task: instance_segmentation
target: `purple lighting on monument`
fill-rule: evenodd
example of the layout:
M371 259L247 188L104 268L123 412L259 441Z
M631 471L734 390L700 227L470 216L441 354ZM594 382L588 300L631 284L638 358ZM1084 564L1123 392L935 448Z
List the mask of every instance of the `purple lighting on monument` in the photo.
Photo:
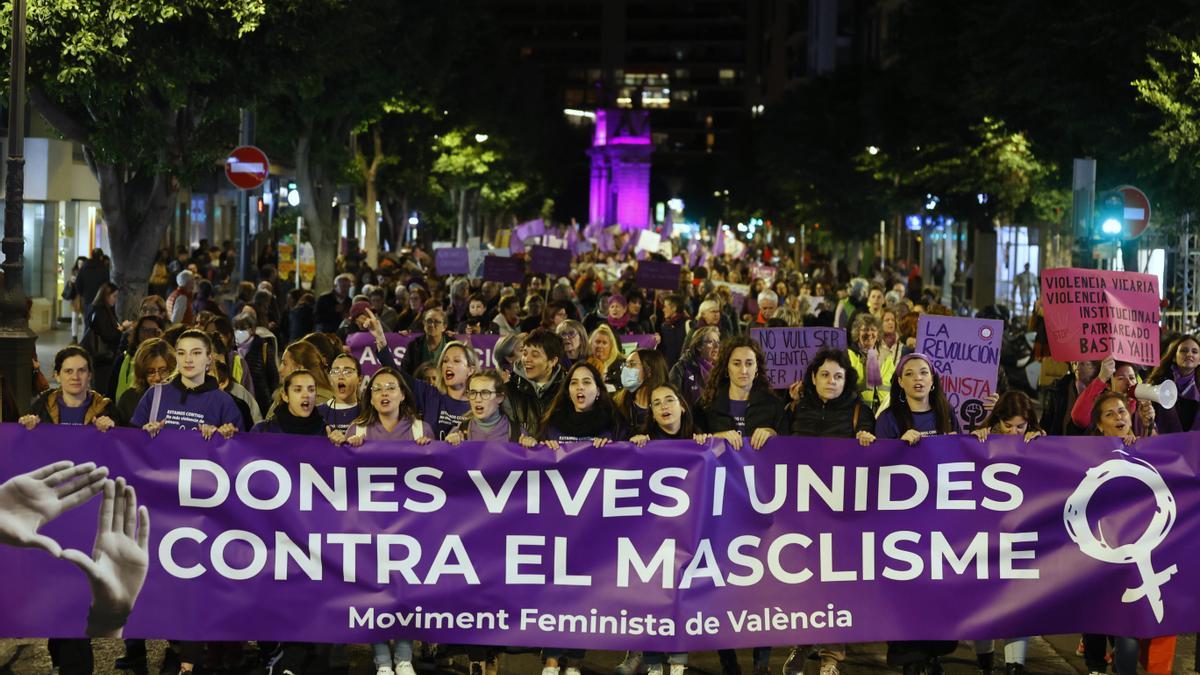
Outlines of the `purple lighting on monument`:
M620 224L624 230L649 228L651 222L649 188L651 143L648 110L601 109L596 111L596 125L592 149L588 151L592 161L589 218L590 222L606 225Z

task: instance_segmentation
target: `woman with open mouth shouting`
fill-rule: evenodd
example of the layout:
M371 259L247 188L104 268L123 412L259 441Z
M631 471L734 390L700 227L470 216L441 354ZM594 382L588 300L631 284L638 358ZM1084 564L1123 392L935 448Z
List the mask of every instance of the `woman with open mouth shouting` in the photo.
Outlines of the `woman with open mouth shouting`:
M323 436L326 432L325 422L317 412L317 380L311 372L298 368L292 370L286 375L282 384L280 401L269 417L253 427L250 433L272 433L311 436ZM315 648L314 643L284 642L276 646L278 657L276 668L299 673Z
M285 377L281 392L281 402L269 417L251 428L251 433L280 433L315 436L326 434L325 422L317 412L317 388L315 376L307 370L297 369L292 371Z
M898 439L915 446L923 437L960 433L959 422L943 392L940 379L927 356L918 352L902 357L892 377L890 403L877 417L874 435L864 433L859 435L860 442L871 443L875 438ZM939 657L953 652L957 645L956 640L923 640L919 641L894 641L888 643L887 661L890 665L902 667L904 675L940 675L944 671Z
M414 403L412 392L398 370L385 366L370 377L366 388L369 393L369 405L364 406L360 414L346 431L346 442L353 447L359 447L366 441L414 441L422 445L429 443L432 439L427 432L429 428L422 420Z
M598 371L595 366L588 362L575 363L567 374L565 385L559 391L544 416L539 437L541 442L551 449L560 450L560 443L575 442L591 442L594 447L600 447L614 440L624 440L620 418ZM527 447L533 447L536 442L532 438L526 437L520 442Z
M922 437L929 436L961 433L960 425L943 391L940 378L925 355L914 353L902 357L892 377L891 386L892 396L887 408L880 412L877 418L875 436L879 438L900 439L911 445L917 444Z
M1106 654L1110 638L1114 645L1112 659L1113 671L1118 675L1136 675L1139 656L1139 640L1133 637L1096 634L1082 634L1083 654L1088 671L1094 673L1107 673ZM1134 422L1128 406L1126 394L1108 390L1097 397L1091 415L1090 434L1094 435L1121 438L1126 445L1135 443L1138 437L1134 430ZM1164 362L1171 363L1165 357ZM1143 432L1149 434L1151 430Z
M348 353L335 358L329 368L328 375L333 391L333 397L318 405L317 412L324 421L331 441L338 444L345 440L345 432L361 412L359 397L359 390L361 382L361 368L357 360Z
M411 376L401 369L405 382L412 390L414 404L428 428L431 435L437 439L443 439L470 416L470 404L466 395L468 381L473 374L479 371L478 355L474 348L461 342L454 341L447 343L436 362L436 385L432 385Z

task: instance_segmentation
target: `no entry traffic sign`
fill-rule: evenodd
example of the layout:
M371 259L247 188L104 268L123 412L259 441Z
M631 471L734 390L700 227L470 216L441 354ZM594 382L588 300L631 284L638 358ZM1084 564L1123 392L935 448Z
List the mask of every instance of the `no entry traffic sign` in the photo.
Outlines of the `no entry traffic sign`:
M240 146L231 152L225 163L225 173L229 181L236 187L243 190L250 190L259 187L267 178L269 171L269 160L263 151L253 146Z
M1136 238L1142 234L1148 226L1151 214L1151 207L1146 194L1136 187L1126 185L1116 188L1124 196L1124 219L1126 223L1127 238L1131 239Z

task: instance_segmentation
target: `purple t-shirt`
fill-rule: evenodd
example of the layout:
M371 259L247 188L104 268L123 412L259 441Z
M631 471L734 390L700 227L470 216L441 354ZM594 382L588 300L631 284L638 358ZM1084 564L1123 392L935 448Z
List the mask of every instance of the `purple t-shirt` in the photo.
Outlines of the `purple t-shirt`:
M333 428L335 430L345 432L351 424L359 415L361 406L358 403L348 407L335 407L329 402L318 405L316 411L323 419L326 425Z
M876 430L875 434L878 438L897 439L901 437L905 430L900 429L890 407L881 412L876 421ZM912 413L913 423L912 428L919 432L922 437L938 435L936 413L932 411ZM951 416L953 433L960 433L960 428L956 414Z
M401 419L391 431L387 431L379 421L365 428L366 441L414 441L413 421L409 419ZM357 425L352 425L348 431L347 436L358 435L363 429Z
M748 405L748 400L732 400L731 398L729 408L730 415L734 420L737 433L744 435L746 431L746 416Z
M64 396L59 396L59 424L68 425L83 425L86 414L93 401L93 394L89 393L82 405L75 407L68 406Z

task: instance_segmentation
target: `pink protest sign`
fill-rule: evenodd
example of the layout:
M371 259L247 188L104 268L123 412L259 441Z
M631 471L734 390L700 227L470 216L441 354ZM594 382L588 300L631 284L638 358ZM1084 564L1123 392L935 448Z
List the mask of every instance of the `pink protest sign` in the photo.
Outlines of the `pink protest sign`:
M930 357L932 369L939 374L943 390L952 408L957 414L964 429L979 428L988 414L984 404L995 391L1003 336L1003 322L999 320L965 318L922 314L919 318L916 351Z
M1156 365L1159 361L1160 331L1159 282L1154 275L1129 272L1060 268L1045 271L1041 279L1042 300L1048 338L1053 358L1060 361L1100 360L1112 355L1115 359L1141 365Z

